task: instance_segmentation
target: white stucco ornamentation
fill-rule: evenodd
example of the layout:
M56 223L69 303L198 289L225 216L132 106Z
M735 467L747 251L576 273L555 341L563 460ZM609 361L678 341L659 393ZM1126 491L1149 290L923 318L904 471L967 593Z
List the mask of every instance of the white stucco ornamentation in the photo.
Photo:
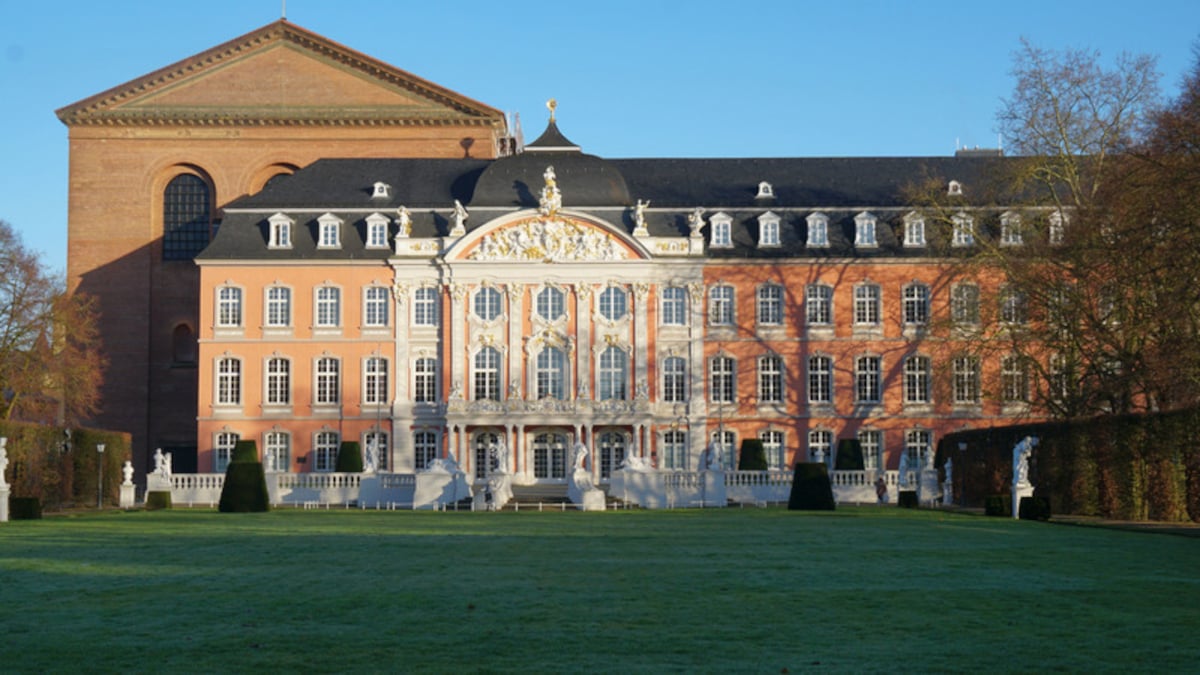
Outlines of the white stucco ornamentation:
M478 248L469 255L468 259L489 261L498 260L558 262L601 261L623 260L627 257L626 251L615 239L599 230L559 219L537 219L527 221L496 231L484 237Z

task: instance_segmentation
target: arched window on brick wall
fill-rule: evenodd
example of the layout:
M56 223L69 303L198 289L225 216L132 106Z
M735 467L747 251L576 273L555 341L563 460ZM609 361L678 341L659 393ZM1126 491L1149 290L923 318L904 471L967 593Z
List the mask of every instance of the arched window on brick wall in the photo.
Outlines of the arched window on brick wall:
M192 174L179 174L168 183L163 193L163 260L191 260L207 246L211 238L213 191L205 178Z

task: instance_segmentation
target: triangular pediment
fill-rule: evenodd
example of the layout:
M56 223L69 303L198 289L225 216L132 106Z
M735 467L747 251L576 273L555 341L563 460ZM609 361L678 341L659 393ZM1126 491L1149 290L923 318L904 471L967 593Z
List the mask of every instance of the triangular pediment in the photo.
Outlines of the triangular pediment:
M551 216L533 214L510 216L485 226L471 233L448 258L477 261L565 263L584 262L604 262L647 258L644 248L609 225L563 212Z
M461 124L475 126L504 126L503 113L284 21L277 21L256 31L162 69L59 110L57 115L67 124L234 124L293 123L316 124Z

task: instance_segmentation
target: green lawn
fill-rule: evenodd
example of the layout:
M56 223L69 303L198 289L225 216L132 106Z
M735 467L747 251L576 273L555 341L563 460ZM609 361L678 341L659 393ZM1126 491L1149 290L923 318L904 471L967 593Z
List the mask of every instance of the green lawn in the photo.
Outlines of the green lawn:
M7 671L194 671L614 672L987 671L1195 671L1200 665L1200 539L930 512L862 507L817 514L776 509L535 513L285 511L245 515L185 510L102 514L0 524L0 669Z

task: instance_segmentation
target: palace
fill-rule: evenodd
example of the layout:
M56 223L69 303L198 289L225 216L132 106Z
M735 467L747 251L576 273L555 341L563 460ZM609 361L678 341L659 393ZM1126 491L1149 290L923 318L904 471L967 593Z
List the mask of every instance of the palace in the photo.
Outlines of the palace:
M544 134L525 146L511 136L502 113L281 21L58 112L71 131L70 275L73 288L99 296L111 369L101 425L134 432L135 463L147 470L153 446L173 452L176 472L223 470L237 439L253 439L277 471L331 472L340 442L358 440L387 472L411 473L447 456L477 479L486 476L498 444L517 484L565 482L576 443L592 449L592 478L602 485L628 456L657 469L695 471L705 448L717 441L730 468L744 439L761 439L773 468L833 454L839 439L859 439L868 469L896 469L903 454L916 467L947 432L1002 423L1029 414L1027 375L1015 359L992 358L972 349L971 339L1002 304L1004 321L1019 323L1025 310L993 277L965 274L959 260L1011 215L965 202L1004 159L993 153L968 152L942 158L606 159L586 153L560 130L553 104ZM910 188L932 182L960 206L946 223L912 206Z

